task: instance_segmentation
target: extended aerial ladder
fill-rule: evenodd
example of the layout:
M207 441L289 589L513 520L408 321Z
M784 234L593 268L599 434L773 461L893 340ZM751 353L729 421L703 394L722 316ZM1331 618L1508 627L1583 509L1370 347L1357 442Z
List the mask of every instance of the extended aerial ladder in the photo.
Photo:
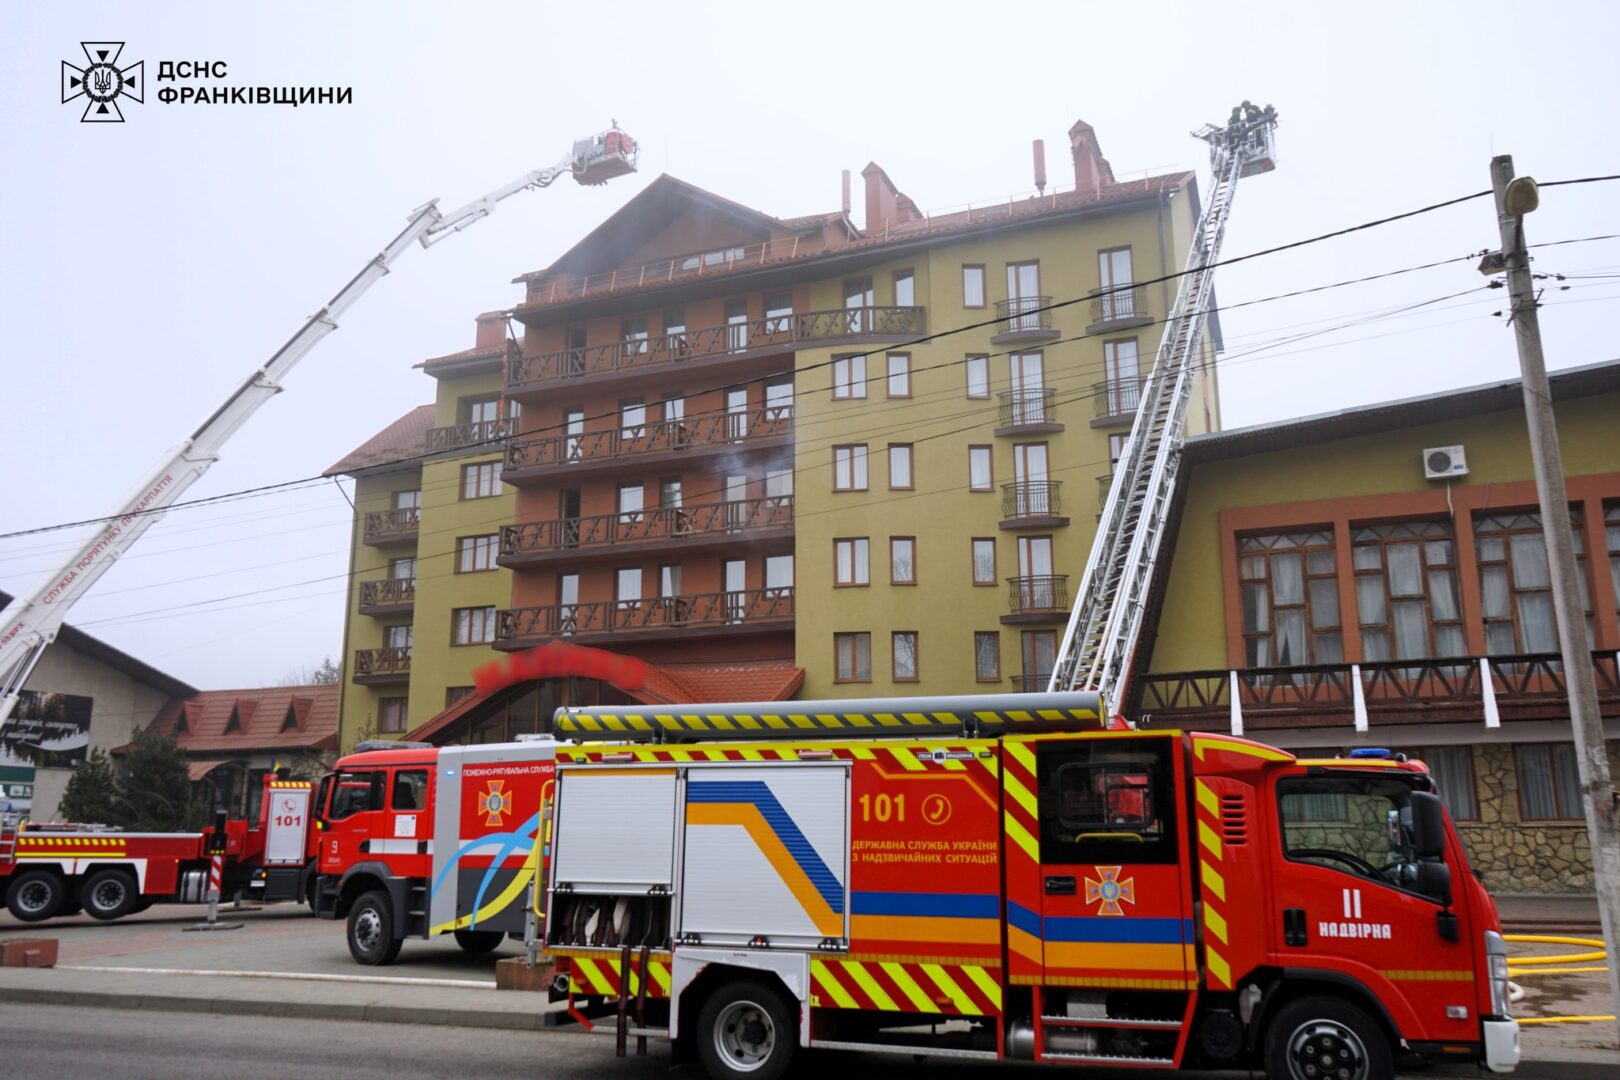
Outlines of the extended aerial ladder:
M594 186L636 170L637 144L615 124L610 130L575 142L571 151L554 164L526 174L451 212L439 210L436 198L411 212L406 227L232 394L191 436L171 451L116 514L100 522L101 527L34 593L14 599L0 614L0 729L11 715L23 687L46 647L54 640L71 608L137 539L218 459L221 446L264 404L282 389L281 380L326 334L338 327L337 319L370 288L415 241L425 248L491 214L497 203L523 190L545 188L566 174L582 185Z
M1275 112L1270 110L1223 126L1207 125L1192 135L1209 143L1213 189L1190 249L1154 363L1145 382L1132 430L1118 463L1048 687L1049 692L1095 690L1121 708L1132 666L1179 476L1187 410L1199 364L1214 274L1239 178L1274 169Z

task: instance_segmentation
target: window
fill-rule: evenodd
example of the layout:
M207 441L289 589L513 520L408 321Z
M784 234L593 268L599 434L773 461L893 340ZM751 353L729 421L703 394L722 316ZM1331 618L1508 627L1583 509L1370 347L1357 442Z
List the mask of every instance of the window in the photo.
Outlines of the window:
M969 308L985 307L985 269L983 265L964 265L962 269L963 293L963 306Z
M1138 344L1135 338L1104 342L1104 349L1107 401L1107 415L1117 416L1134 412L1139 404L1139 369Z
M914 537L890 537L890 584L903 585L915 585L917 580L916 575L916 543Z
M616 571L615 582L617 607L620 612L634 611L639 608L642 595L642 570L638 568L621 568Z
M1620 502L1606 505L1605 512L1606 535L1609 558L1610 574L1617 607L1620 607Z
M1457 581L1455 548L1449 522L1425 521L1354 527L1352 554L1355 576L1358 616L1366 661L1461 656L1466 654Z
M835 682L869 682L871 678L870 663L870 632L854 632L850 633L835 633Z
M645 317L626 319L622 321L623 352L625 356L645 355L648 349L648 325Z
M495 560L499 552L499 538L498 533L484 536L464 537L458 538L457 559L457 573L467 573L493 570L497 568Z
M994 538L974 538L971 542L972 574L973 584L977 586L994 586L996 582L996 553Z
M1019 536L1018 541L1019 575L1017 600L1022 610L1055 609L1064 605L1060 602L1063 583L1054 576L1053 545L1051 536Z
M850 445L833 447L835 472L834 477L834 491L843 491L868 490L867 465L867 448L865 444Z
M461 498L467 500L491 497L500 494L501 463L497 461L463 466L462 473Z
M577 628L577 607L579 599L579 576L576 572L558 575L558 632L565 635L573 633Z
M767 592L767 599L782 597L790 594L794 586L794 555L783 555L767 556L764 561L765 575L765 588Z
M910 268L894 272L894 304L898 307L916 306L914 273Z
M1024 262L1006 264L1009 317L1002 325L1003 330L1011 332L1040 329L1042 314L1037 309L1041 306L1038 262Z
M1355 777L1327 775L1282 779L1277 784L1284 853L1290 859L1365 878L1386 886L1407 881L1416 861L1409 842L1412 786L1404 780L1391 777Z
M993 486L992 453L990 446L969 446L970 491L991 491Z
M619 483L617 490L618 523L622 526L633 526L640 523L644 506L644 485L638 482L636 483Z
M685 419L684 397L677 394L666 394L662 399L662 419L667 423L674 424Z
M428 774L426 770L402 770L395 773L390 804L391 809L403 811L420 811L426 809Z
M749 342L747 305L745 299L727 302L725 311L728 341L728 346L731 351L744 351L748 346Z
M1001 678L1000 655L1000 633L993 631L974 632L975 677L977 682L998 682Z
M891 642L893 682L918 682L918 633L914 631L897 631L892 633Z
M408 649L412 647L413 641L413 626L409 624L386 626L384 633L385 647L393 649Z
M1031 691L1044 690L1055 664L1056 643L1056 631L1051 630L1022 631L1021 638L1021 648L1024 688Z
M390 559L389 564L389 578L396 580L411 580L415 578L417 561L414 556Z
M681 595L682 569L681 564L664 564L659 566L659 597L663 599L675 598Z
M849 334L858 334L871 331L867 320L874 302L872 280L869 276L845 281L844 286L846 317L847 321L846 328Z
M1019 517L1046 516L1053 513L1053 502L1048 470L1048 448L1046 443L1015 444L1014 450L1016 510Z
M1039 352L1027 353L1014 353L1009 356L1011 395L1010 401L1011 409L1010 421L1014 424L1045 423L1048 419L1046 405L1047 398L1044 377L1044 354Z
M332 820L341 820L357 813L382 809L384 788L387 774L383 771L347 772L336 773L331 800L331 811L327 816ZM401 725L397 730L403 731L404 698L389 698L380 700L380 705L390 702L399 702Z
M495 621L496 607L461 608L453 610L453 645L486 644L493 641L495 636Z
M445 698L445 707L450 708L462 700L474 694L477 689L473 686L453 686L446 689Z
M1521 744L1515 746L1515 752L1522 820L1578 820L1584 817L1581 801L1581 788L1573 743L1551 744Z
M471 424L482 424L492 422L498 419L498 397L492 396L472 399L462 399L460 410L465 419L461 422Z
M910 489L914 488L913 469L913 444L888 444L889 468L889 488L894 489Z
M663 314L663 322L666 347L675 359L684 358L690 351L686 338L686 317L684 308L667 309Z
M1159 739L1128 745L1097 741L1053 745L1037 754L1038 811L1041 862L1047 864L1149 863L1159 864L1175 862L1175 793L1170 763L1171 741ZM1105 898L1101 912L1111 913Z
M683 488L681 477L663 478L660 483L660 508L671 510L678 509L682 506Z
M1459 821L1479 820L1472 747L1465 746L1433 747L1417 751L1417 755L1428 767L1437 789L1454 820Z
M1101 321L1106 322L1135 316L1134 292L1130 287L1133 281L1131 249L1129 247L1099 252L1099 272L1101 288L1104 294L1101 298Z
M765 387L765 419L768 426L782 425L792 420L793 411L794 384L790 380L768 382Z
M641 439L644 435L646 428L646 405L641 398L620 402L621 438L625 440Z
M793 305L791 292L767 293L764 298L765 316L765 334L770 335L787 335L791 333L793 324Z
M888 353L887 358L887 397L892 398L907 398L911 396L911 359L908 353Z
M1540 512L1508 512L1477 516L1474 523L1487 651L1492 655L1557 652L1560 647L1554 617L1551 586ZM1591 603L1585 571L1580 514L1571 509L1572 538L1577 562L1576 575L1585 618L1589 649L1592 645Z
M408 709L408 699L404 697L388 697L379 699L378 704L379 710L378 729L379 733L402 733L407 729Z
M869 584L869 542L867 538L835 539L835 586L864 586Z
M861 399L866 397L866 357L861 354L833 359L833 395L834 400L853 399Z
M409 490L407 491L397 491L393 493L392 502L394 509L419 509L421 505L421 490Z
M1238 540L1239 571L1246 666L1258 667L1337 663L1343 659L1339 609L1332 533L1328 529L1243 537Z
M969 355L965 361L967 388L967 397L971 399L986 399L990 397L989 382L989 361L987 355Z
M792 496L794 489L794 475L791 467L767 468L765 475L765 496L769 499L784 499Z
M580 461L583 455L584 413L582 409L567 409L565 413L564 425L565 429L564 456L567 461L574 462Z

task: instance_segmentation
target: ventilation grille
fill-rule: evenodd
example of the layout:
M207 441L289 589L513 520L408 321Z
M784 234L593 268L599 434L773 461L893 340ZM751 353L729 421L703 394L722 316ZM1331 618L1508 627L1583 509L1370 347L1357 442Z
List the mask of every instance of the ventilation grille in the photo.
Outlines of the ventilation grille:
M1221 812L1220 816L1223 842L1230 846L1247 844L1247 818L1243 795L1224 795L1220 797Z

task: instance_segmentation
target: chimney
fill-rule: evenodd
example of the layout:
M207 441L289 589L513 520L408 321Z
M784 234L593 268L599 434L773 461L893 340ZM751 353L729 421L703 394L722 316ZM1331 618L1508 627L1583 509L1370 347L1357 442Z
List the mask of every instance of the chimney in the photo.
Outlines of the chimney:
M841 206L843 214L848 217L852 208L851 181L851 171L845 168L842 172L842 197Z
M1033 146L1034 181L1038 193L1043 194L1047 183L1044 139L1034 139Z
M874 162L865 167L862 172L865 183L866 214L865 230L868 235L883 234L897 219L897 201L899 193L882 168Z
M1076 190L1083 195L1097 195L1105 187L1115 183L1111 168L1106 159L1102 157L1094 129L1082 120L1077 120L1069 131L1074 166Z
M500 311L482 313L477 318L477 325L474 348L481 349L503 347L506 340L507 313ZM521 334L521 329L516 332Z

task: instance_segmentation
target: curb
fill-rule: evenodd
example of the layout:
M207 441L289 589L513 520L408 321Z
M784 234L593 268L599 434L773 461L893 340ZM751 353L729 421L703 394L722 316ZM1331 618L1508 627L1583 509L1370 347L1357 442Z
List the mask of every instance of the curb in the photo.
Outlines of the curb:
M367 1004L352 1004L198 996L161 996L121 992L0 987L0 1002L61 1005L153 1011L164 1011L409 1024L558 1033L557 1028L547 1026L542 1011L509 1013L486 1009L457 1009Z

